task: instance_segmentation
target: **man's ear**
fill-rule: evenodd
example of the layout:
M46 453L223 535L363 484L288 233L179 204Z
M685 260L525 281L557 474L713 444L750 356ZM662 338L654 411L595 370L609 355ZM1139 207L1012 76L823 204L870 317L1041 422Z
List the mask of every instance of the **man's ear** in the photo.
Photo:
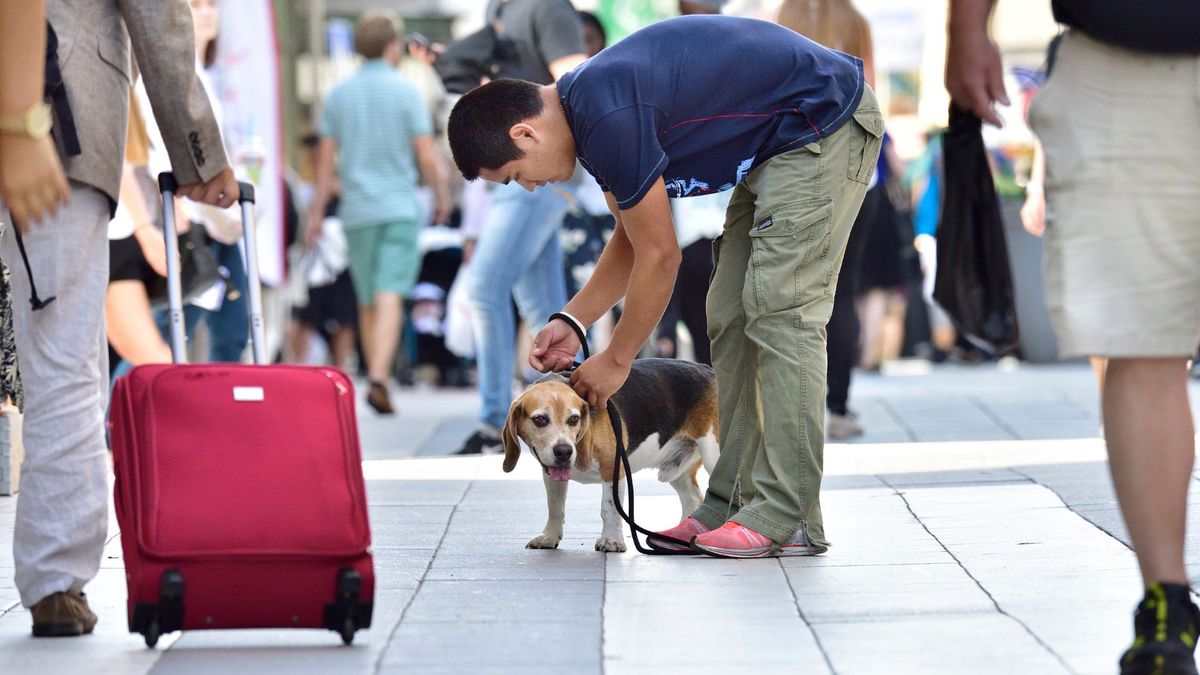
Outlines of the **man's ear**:
M576 468L582 471L586 471L592 468L594 459L593 450L593 426L590 413L590 407L586 401L581 401L579 413L580 417L580 428L576 438Z
M520 442L517 431L517 427L524 415L523 406L519 398L511 406L502 434L502 438L505 454L503 465L503 471L507 473L513 470L520 456L521 451Z
M510 127L509 136L512 141L524 150L523 143L538 142L541 140L541 134L537 129L527 122L520 122Z

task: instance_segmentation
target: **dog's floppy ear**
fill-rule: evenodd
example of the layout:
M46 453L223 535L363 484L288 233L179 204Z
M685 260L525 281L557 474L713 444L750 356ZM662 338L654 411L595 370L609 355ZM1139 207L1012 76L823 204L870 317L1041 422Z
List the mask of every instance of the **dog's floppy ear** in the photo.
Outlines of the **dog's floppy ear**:
M580 416L580 428L576 438L576 468L582 471L590 470L593 465L593 422L591 418L589 404L585 401L581 401L579 412Z
M502 433L502 438L505 454L503 465L503 471L507 473L513 471L521 453L520 441L517 432L517 427L524 415L521 399L517 399L511 406Z

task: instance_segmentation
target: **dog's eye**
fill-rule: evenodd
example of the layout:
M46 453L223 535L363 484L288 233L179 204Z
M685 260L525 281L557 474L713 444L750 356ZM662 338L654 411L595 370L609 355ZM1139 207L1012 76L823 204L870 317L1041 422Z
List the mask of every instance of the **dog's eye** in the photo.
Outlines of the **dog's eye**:
M549 423L549 418L545 415L539 415L534 416L531 418L534 424L539 428L547 426Z
M580 415L571 415L567 421L569 426L575 426L579 423L580 419Z

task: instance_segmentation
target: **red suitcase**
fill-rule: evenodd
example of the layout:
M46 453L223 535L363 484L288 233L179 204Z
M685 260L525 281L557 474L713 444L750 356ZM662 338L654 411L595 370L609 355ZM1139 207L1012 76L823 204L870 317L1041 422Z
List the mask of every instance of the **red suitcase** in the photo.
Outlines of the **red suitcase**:
M185 365L181 296L172 208L164 208L174 364L138 366L115 384L110 412L110 433L116 479L115 500L127 576L129 628L153 647L162 633L195 629L298 627L334 629L348 645L356 630L370 627L373 606L374 576L352 382L334 368L264 365L261 297L253 233L253 187L240 183L253 348L256 365L219 364ZM169 204L177 186L169 173L159 176L165 203Z

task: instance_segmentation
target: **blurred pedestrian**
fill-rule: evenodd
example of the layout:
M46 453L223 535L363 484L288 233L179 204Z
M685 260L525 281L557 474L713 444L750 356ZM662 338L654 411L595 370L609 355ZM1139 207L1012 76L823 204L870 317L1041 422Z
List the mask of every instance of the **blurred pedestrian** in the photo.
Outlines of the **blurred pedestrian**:
M850 233L835 292L833 309L827 328L828 387L826 397L828 415L827 432L831 439L843 439L861 435L863 431L856 414L848 406L853 369L859 360L862 332L856 301L861 289L863 248L878 212L878 205L882 190L876 174L872 180ZM777 22L822 45L863 59L864 75L868 85L874 87L873 43L869 24L848 0L784 0L779 9Z
M13 542L16 584L24 606L31 608L35 637L91 633L96 620L82 591L98 570L107 530L108 466L103 425L107 371L103 311L108 275L107 225L117 202L123 159L131 65L129 36L143 58L142 74L159 118L182 195L227 207L239 196L236 181L227 164L218 129L195 71L190 15L181 3L140 3L133 12L130 5L113 0L47 1L45 14L60 44L74 44L69 60L52 51L49 70L60 70L65 96L55 96L55 142L62 149L71 202L49 218L30 214L24 242L41 304L14 303L17 348L26 394L23 440L25 451ZM5 72L0 114L37 110L42 93L36 87L24 89ZM0 24L26 39L2 41L0 55L27 42L39 42L47 29L41 22L13 22L5 15ZM29 126L23 131L0 133L0 158L13 139L48 147L45 127ZM31 281L17 274L13 286L17 298L31 297ZM14 238L5 233L2 258L13 261L19 255ZM0 12L33 3L0 3ZM31 162L25 166L43 169L43 163ZM27 66L41 72L42 61Z
M512 308L514 298L525 325L534 333L542 327L548 316L567 302L559 230L569 202L554 188L537 186L518 178L493 188L488 216L477 243L471 244L469 291L472 303L481 408L478 427L456 454L477 454L501 447L500 431L511 405L517 334ZM490 0L485 18L516 44L521 68L540 84L551 84L586 59L580 18L569 0Z
M432 136L432 118L415 86L395 70L404 52L399 19L393 13L370 13L362 15L355 29L355 49L366 59L357 73L333 89L326 101L318 128L319 140L315 194L308 210L306 244L315 246L332 192L335 163L342 188L339 212L349 246L350 270L358 300L360 335L366 356L369 385L366 401L380 414L394 414L388 389L403 325L403 302L417 281L421 263L418 236L420 211L417 196L418 174L436 191L435 224L447 220L450 206L445 182L439 171Z
M1045 234L1047 299L1062 355L1108 357L1102 396L1105 435L1114 486L1142 573L1146 593L1134 617L1135 640L1119 661L1122 674L1196 673L1193 652L1200 628L1200 613L1190 596L1184 553L1188 493L1196 448L1187 389L1187 359L1194 353L1200 322L1200 122L1200 3L1141 3L1134 12L1124 3L1083 0L1055 0L1055 18L1069 27L1056 51L1048 80L1031 105L1029 120L1045 151ZM1007 104L999 51L986 32L993 0L953 0L949 24L946 85L954 102L990 123L1000 125L993 103Z

